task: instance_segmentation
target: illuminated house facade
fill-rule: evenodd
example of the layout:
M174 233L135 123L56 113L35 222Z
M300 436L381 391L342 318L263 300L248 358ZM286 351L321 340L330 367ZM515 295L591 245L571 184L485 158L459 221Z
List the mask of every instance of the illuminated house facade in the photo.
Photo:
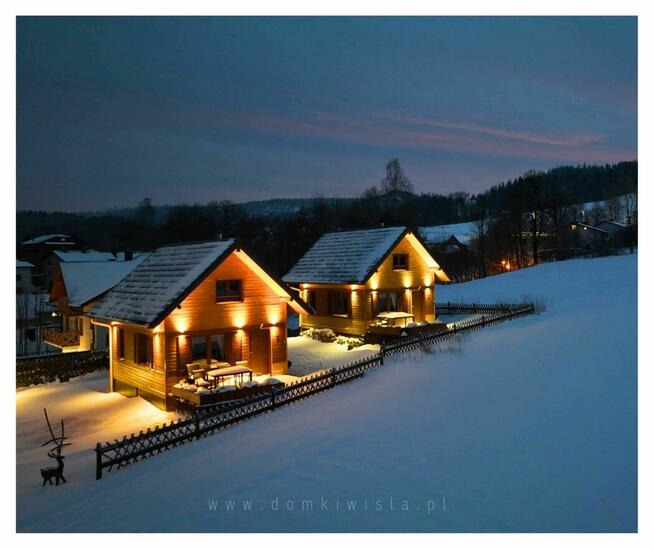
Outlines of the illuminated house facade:
M282 279L301 292L301 298L314 309L315 315L300 314L301 328L329 328L338 333L362 336L374 325L378 325L380 321L393 323L400 318L406 325L435 322L435 282L450 282L448 277L414 232L405 227L391 227L377 229L335 232L323 235Z
M269 273L232 239L212 242L165 246L154 251L135 269L99 301L90 313L93 323L106 326L110 331L110 389L129 395L140 395L162 408L170 409L175 406L171 393L172 386L188 375L187 365L198 361L230 363L245 361L255 375L285 374L288 370L286 321L288 306L299 314L309 314L306 306L293 296L284 283Z

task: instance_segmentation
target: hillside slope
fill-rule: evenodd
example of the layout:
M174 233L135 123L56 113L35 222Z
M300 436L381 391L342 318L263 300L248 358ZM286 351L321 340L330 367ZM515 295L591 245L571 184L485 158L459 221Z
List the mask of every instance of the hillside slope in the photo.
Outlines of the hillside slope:
M637 530L636 255L555 263L438 290L438 300L513 301L527 295L546 301L546 312L486 329L432 354L415 353L387 361L386 365L358 380L118 472L94 484L76 480L77 471L67 471L69 483L57 489L38 489L18 499L18 531L613 531Z

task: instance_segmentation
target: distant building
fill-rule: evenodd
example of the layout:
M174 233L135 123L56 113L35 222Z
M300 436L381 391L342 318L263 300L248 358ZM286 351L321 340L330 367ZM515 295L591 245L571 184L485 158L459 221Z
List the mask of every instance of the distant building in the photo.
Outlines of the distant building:
M49 291L52 283L52 265L46 267L46 262L54 250L76 250L81 247L73 238L68 235L60 233L54 234L47 234L26 240L20 243L18 250L18 257L34 265L32 282L33 286Z
M109 344L109 332L105 327L92 325L90 319L84 316L99 298L116 285L147 257L143 255L131 261L106 260L79 262L75 261L71 262L62 261L54 265L55 274L49 301L56 306L56 316L58 320L58 326L44 331L44 339L45 343L64 352L107 349Z
M460 281L476 277L478 270L478 259L472 245L476 229L475 222L466 222L457 224L425 227L421 227L419 231L427 248L439 264L453 280Z
M33 293L32 276L32 272L35 266L26 261L16 260L16 294L29 294Z

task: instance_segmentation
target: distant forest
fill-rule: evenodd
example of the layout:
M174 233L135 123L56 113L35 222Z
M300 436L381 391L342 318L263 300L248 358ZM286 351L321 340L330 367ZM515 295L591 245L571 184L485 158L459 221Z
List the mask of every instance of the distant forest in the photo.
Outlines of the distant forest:
M146 197L135 208L115 212L88 214L36 211L18 211L17 216L17 242L42 234L61 232L72 236L89 248L108 251L133 250L151 250L162 244L214 239L220 236L240 238L262 260L278 274L284 274L324 232L342 229L378 227L382 222L386 225L428 226L491 218L510 212L526 212L608 199L637 191L637 161L621 162L613 165L597 166L557 167L545 172L529 172L518 178L500 183L477 195L460 192L445 195L425 193L415 194L408 178L404 174L398 160L388 162L386 178L359 197L350 199L274 200L256 203L256 209L227 201L216 201L201 205L154 206Z

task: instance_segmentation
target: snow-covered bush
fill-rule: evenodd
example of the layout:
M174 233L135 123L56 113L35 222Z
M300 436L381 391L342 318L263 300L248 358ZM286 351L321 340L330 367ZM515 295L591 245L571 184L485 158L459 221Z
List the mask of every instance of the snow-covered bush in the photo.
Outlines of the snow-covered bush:
M363 338L358 337L354 337L344 336L341 335L336 337L335 342L341 345L347 346L348 350L351 350L358 347L362 346L364 343Z
M319 329L315 328L311 328L302 332L303 336L323 342L332 342L336 340L336 335L333 330L327 328Z

